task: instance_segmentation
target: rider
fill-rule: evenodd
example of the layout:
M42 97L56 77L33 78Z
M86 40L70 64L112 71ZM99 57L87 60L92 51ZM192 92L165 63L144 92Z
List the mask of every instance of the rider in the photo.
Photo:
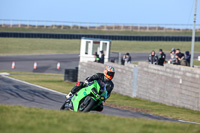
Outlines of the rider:
M73 87L71 91L66 97L68 99L72 99L70 98L74 96L73 95L81 89L85 87L86 85L87 87L88 82L90 82L96 80L100 80L104 82L106 86L107 94L107 98L109 98L112 91L114 87L114 85L112 81L113 77L114 77L115 71L114 67L110 66L107 66L104 71L104 73L97 73L94 75L90 77L87 77L85 81L86 82L79 82L74 86L76 87ZM102 111L103 109L103 105L102 103L97 107L94 109L97 111Z

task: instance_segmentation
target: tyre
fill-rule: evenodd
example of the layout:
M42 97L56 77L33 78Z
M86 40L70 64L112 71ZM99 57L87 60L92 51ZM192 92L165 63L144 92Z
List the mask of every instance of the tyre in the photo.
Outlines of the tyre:
M65 103L61 106L60 110L65 110L65 106L66 102L63 102Z
M79 111L81 111L81 112L89 112L90 110L92 110L93 107L96 105L96 101L89 96L88 96L84 99L84 101L80 104L80 106L79 106ZM83 106L80 108L80 106ZM83 107L84 106L84 107ZM82 109L81 109L82 108Z

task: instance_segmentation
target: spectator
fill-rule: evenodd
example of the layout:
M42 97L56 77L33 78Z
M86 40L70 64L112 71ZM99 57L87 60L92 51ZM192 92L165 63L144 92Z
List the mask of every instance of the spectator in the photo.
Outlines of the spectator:
M99 56L96 51L94 55L95 61L95 62L99 62L100 58L99 60Z
M125 61L126 55L124 54L121 59L121 64L124 65L125 63Z
M162 49L159 50L160 55L158 61L158 65L162 65L162 67L165 61L166 57L166 56Z
M125 58L125 59L127 63L131 63L131 57L129 53L126 53Z
M99 62L103 64L104 64L104 55L103 51L100 51L101 55L100 60Z
M181 65L186 66L186 61L183 53L180 52L180 49L177 49L176 52L176 63L177 65Z
M155 64L156 65L158 60L158 56L156 54L154 50L153 50L149 56L148 58L149 64Z
M190 66L190 62L191 56L188 50L187 52L186 50L185 54L186 66Z
M171 64L176 64L176 55L175 51L177 51L173 48L172 47L170 54L170 60L169 60Z

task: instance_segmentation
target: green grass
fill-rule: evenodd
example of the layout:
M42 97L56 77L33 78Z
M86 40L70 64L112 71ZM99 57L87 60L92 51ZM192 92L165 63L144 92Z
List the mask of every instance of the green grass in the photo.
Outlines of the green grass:
M159 32L153 31L121 31L103 30L89 30L81 29L83 30L75 29L62 29L56 28L58 29L46 28L46 29L42 27L38 28L19 28L15 27L11 28L7 27L0 27L0 31L11 32L30 32L53 33L72 33L93 34L102 34L123 35L187 35L191 36L192 34L192 32L190 31L164 31L157 31ZM200 35L200 31L196 32L196 35Z
M119 105L123 105L142 109L149 110L151 114L154 114L171 118L180 119L188 121L200 122L200 112L178 107L168 106L160 103L152 102L138 98L133 98L126 96L121 95L114 93L112 93L111 97L106 102ZM64 76L60 74L48 74L20 72L10 72L11 76L12 77L29 82L35 84L45 87L55 90L65 93L68 93L75 84L76 83L68 82L64 82L63 80Z
M192 133L200 133L200 126L193 124L189 124L170 122L157 121L145 119L125 118L100 114L92 113L79 113L62 111L50 110L35 108L31 108L19 106L0 105L0 131L3 133L62 133L67 133L65 132L72 133L104 133L102 132L109 133L167 133L172 132L181 133L185 132Z
M80 51L80 40L59 39L45 39L15 38L0 38L0 54L2 55L15 54L42 54L63 53L79 53ZM146 52L150 53L154 49L157 53L160 48L161 48L165 51L163 52L168 52L173 48L179 48L184 52L191 49L191 42L168 42L154 41L156 42L150 41L112 41L111 48L111 52L121 52L125 53L128 52L133 53ZM200 42L196 42L195 48L195 52L199 52L200 50Z

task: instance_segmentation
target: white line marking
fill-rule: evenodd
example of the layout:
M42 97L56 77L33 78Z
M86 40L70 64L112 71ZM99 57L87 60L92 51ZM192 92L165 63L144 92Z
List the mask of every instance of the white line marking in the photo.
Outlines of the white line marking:
M192 122L190 121L178 120L180 122L186 123L199 124L200 126L200 123Z
M15 81L16 81L29 85L43 89L49 91L62 95L67 95L67 94L60 92L47 88L37 85L33 84L20 80L10 77L3 75L1 76Z
M9 73L3 72L5 73L0 73L0 75L5 76L11 75Z

